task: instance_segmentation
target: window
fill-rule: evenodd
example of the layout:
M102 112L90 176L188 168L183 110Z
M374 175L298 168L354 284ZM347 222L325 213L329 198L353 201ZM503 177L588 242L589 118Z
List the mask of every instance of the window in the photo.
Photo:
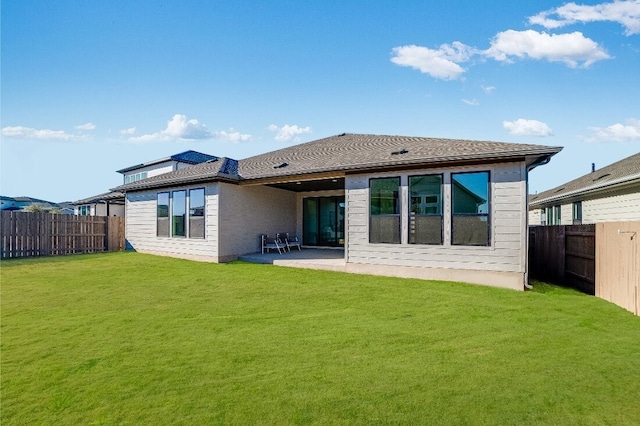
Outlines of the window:
M91 206L89 205L81 205L83 206L78 206L78 215L83 216L90 216L91 214Z
M546 209L546 221L547 225L553 225L554 223L553 209L554 208L550 207Z
M489 172L475 172L473 173L460 173L452 174L452 245L490 246L489 233L490 229L489 206Z
M171 222L172 226L171 231L171 236L176 237L180 236L181 237L185 237L186 215L186 190L181 190L179 191L172 191L172 218Z
M205 201L204 188L192 189L189 192L189 238L205 238Z
M399 198L400 178L394 177L392 178L376 178L370 180L370 222L369 239L371 243L389 243L400 244L400 207Z
M582 203L583 202L579 201L573 203L573 215L572 213L573 224L576 225L582 224Z
M547 209L543 208L541 210L541 225L546 225L547 221L546 210Z
M559 204L558 206L554 206L554 220L553 224L556 225L560 225L561 223L561 207Z
M126 175L124 178L124 183L126 184L135 182L139 180L146 179L147 177L147 172L141 172L136 174Z
M409 212L409 237L408 242L411 244L434 244L439 245L443 243L443 235L442 230L443 226L442 209L442 175L426 175L424 176L415 176L409 177L409 195L410 199Z
M169 193L167 192L157 193L157 237L170 237L169 229L170 231L169 222Z

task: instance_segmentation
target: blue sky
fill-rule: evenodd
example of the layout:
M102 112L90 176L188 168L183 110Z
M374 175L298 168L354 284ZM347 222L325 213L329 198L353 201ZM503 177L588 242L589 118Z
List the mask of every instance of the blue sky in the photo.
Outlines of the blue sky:
M640 0L598 2L449 0L438 2L399 0L392 2L328 0L289 1L195 0L80 1L3 0L1 6L1 195L30 196L55 201L76 200L103 192L123 182L116 170L190 149L237 159L344 132L456 138L563 146L563 151L530 175L530 191L540 192L589 172L593 162L599 168L640 151Z

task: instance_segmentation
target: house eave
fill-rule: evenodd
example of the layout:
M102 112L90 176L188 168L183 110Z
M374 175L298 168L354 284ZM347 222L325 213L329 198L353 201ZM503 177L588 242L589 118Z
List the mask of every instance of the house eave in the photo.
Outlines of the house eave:
M584 197L619 189L640 184L640 173L634 175L625 177L610 181L597 184L567 192L557 195L534 201L529 203L529 210L533 209L545 207L550 204L553 204L562 201Z

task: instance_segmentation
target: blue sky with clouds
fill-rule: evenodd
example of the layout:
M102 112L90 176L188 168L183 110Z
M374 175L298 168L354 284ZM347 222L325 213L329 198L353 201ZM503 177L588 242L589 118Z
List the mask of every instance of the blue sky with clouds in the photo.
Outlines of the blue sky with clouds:
M455 0L436 2L402 0L387 2L323 0L319 1L169 0L50 2L35 0L3 0L1 7L1 195L30 196L54 201L75 200L101 193L123 182L116 170L190 149L237 159L344 132L456 138L563 146L563 151L530 175L530 191L540 192L590 171L592 162L601 167L640 151L640 0L569 2L541 0L534 2Z

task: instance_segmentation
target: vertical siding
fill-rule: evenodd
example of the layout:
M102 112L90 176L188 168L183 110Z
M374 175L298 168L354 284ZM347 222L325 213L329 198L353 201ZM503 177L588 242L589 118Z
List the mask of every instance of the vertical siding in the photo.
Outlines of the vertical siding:
M208 258L214 261L218 261L218 184L213 184L165 189L130 193L126 194L126 237L128 247L138 251L158 253L165 253L169 255L200 256ZM176 190L199 188L205 187L205 222L206 230L204 239L156 237L156 213L157 193Z
M347 251L346 257L348 262L356 263L420 267L495 271L524 273L526 269L526 226L527 214L526 169L522 163L511 163L507 164L470 168L452 168L420 170L408 172L386 173L362 175L350 175L346 177L348 230ZM439 173L444 174L444 244L439 246L406 244L406 237L402 237L403 244L370 244L368 235L369 219L369 203L368 180L373 177L399 176L406 186L406 176ZM451 246L451 172L461 172L491 171L491 247ZM402 222L407 222L407 213L403 207ZM406 199L406 189L402 192Z
M296 215L296 193L289 191L263 186L242 186L220 183L220 208L219 212L220 228L220 250L219 255L221 259L226 260L244 254L260 252L260 234L274 234L280 232L295 233L297 228Z

